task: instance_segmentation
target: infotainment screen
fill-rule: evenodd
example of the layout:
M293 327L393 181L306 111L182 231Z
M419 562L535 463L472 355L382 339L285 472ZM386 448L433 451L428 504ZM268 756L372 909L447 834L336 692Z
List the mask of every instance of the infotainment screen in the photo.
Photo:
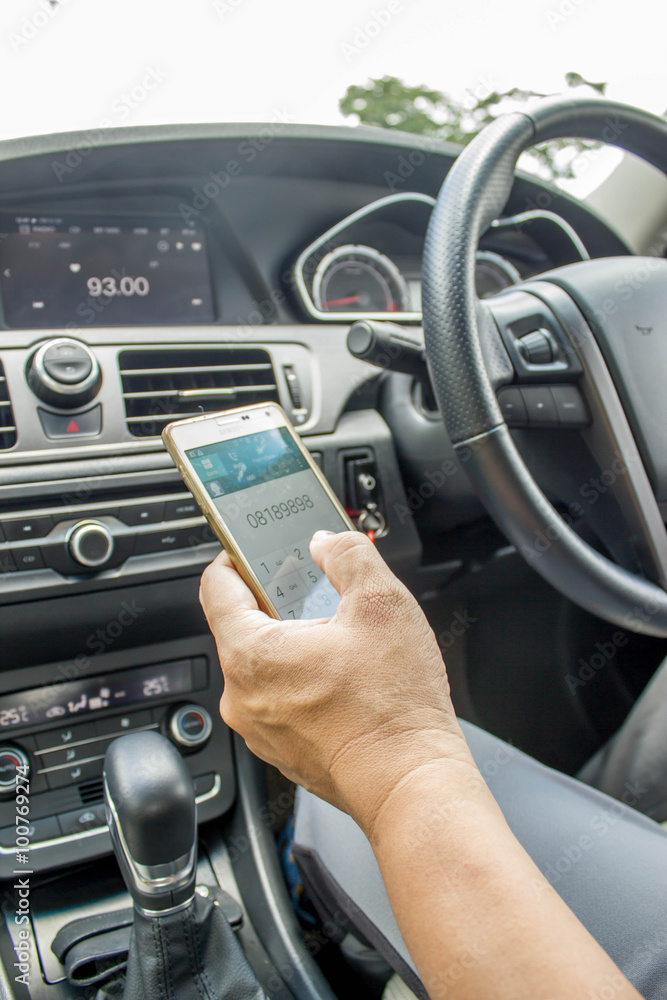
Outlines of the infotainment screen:
M93 217L20 216L0 218L0 286L5 323L8 327L74 329L95 326L140 325L181 325L210 322L215 318L204 230L173 218L152 219Z

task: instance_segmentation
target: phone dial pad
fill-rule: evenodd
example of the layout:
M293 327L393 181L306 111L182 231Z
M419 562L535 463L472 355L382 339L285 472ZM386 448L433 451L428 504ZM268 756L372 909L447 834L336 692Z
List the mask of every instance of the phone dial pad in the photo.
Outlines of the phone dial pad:
M309 551L309 537L300 542L274 551L254 562L252 567L282 619L314 619L333 616L341 598L311 557Z

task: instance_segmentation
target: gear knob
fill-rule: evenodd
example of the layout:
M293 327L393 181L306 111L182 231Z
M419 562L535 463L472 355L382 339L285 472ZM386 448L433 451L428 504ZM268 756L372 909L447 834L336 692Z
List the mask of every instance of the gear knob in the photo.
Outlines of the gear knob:
M120 737L108 747L104 767L104 790L107 819L116 855L128 889L137 907L147 914L162 913L187 905L193 898L196 878L196 842L197 832L195 794L191 777L179 752L166 738L154 732L137 732Z

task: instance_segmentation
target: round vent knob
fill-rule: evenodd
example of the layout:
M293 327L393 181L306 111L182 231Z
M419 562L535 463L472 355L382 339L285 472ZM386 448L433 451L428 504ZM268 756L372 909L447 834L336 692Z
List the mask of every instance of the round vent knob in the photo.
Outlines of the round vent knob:
M101 374L98 362L87 346L80 342L69 338L57 338L42 345L32 357L28 365L27 376L28 382L32 390L39 399L48 404L63 409L69 409L81 406L93 399L99 390L101 383Z
M105 525L98 522L91 521L78 523L69 533L68 540L69 550L73 559L81 565L90 568L96 568L103 565L109 558L113 551L114 543L113 536Z

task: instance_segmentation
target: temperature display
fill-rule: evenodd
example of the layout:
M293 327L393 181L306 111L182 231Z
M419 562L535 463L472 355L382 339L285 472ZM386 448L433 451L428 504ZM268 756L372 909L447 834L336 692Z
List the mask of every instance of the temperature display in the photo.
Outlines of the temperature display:
M157 699L174 694L186 693L192 690L192 662L188 659L83 680L49 685L27 691L2 696L0 712L0 731L9 731L23 726L70 719L95 713L123 705Z

